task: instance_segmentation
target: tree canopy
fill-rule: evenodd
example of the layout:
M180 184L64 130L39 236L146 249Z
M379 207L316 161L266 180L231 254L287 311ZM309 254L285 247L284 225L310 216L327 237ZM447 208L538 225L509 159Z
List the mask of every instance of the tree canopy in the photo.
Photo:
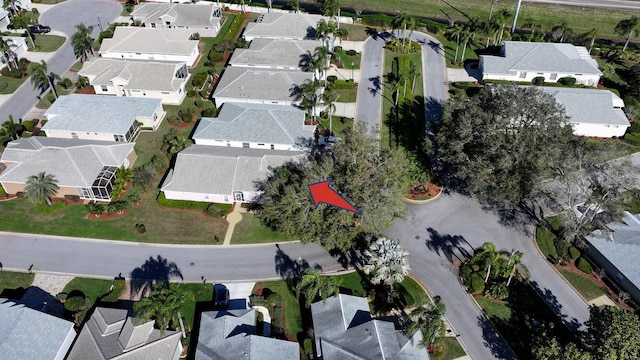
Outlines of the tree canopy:
M436 144L441 158L446 180L481 199L492 199L518 203L528 198L537 183L549 175L552 167L562 159L573 138L571 127L568 123L566 113L551 95L543 93L531 87L520 87L508 85L486 86L475 96L467 100L460 98L449 101L444 105L442 119L436 129Z
M364 233L379 234L388 228L394 219L405 215L406 209L402 199L409 182L407 171L410 165L401 151L394 149L379 149L376 138L368 137L365 124L361 124L351 131L329 151L326 151L316 159L301 163L292 163L275 169L272 175L260 184L260 189L264 191L262 209L257 215L264 224L291 237L297 238L304 242L315 242L328 249L346 251L353 248L358 236ZM321 204L316 209L309 192L307 185L332 179L331 188L340 194L364 214L360 215L334 207Z

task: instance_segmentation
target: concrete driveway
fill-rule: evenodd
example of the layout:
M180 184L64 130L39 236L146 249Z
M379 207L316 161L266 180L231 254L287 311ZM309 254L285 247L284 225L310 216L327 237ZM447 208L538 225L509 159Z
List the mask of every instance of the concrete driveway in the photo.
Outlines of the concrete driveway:
M93 36L97 37L99 32L98 17L100 18L100 22L104 27L121 13L121 5L115 0L69 0L63 3L47 8L46 12L41 15L39 22L51 26L52 30L63 32L69 38L75 31L75 25L82 23L88 26L95 25ZM32 85L28 79L23 85L14 92L13 96L5 101L0 107L0 122L5 122L10 114L16 121L21 118L38 103L36 96L40 95L40 90L34 90ZM57 74L63 74L72 66L76 59L68 39L64 45L47 61L48 71Z

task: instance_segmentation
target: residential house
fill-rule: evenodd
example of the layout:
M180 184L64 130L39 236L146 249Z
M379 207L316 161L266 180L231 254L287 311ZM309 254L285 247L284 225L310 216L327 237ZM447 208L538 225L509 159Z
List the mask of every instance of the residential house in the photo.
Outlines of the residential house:
M80 332L69 353L67 360L106 360L110 359L127 360L149 359L160 360L178 360L182 351L181 338L181 332L168 330L164 334L159 330L154 328L154 320L138 323L129 314L129 310L97 307Z
M198 44L199 40L191 40L194 31L187 29L156 29L141 27L124 27L120 26L115 28L113 38L109 39L104 39L100 48L100 56L105 58L135 60L163 61L185 63L189 66L195 65L199 55Z
M163 104L180 105L186 96L185 86L190 76L185 63L177 63L155 62L102 58L98 57L86 62L78 74L88 78L96 94L135 97L160 98Z
M608 230L597 230L585 238L589 245L588 250L588 256L625 290L636 302L640 303L640 267L638 267L638 260L640 257L640 214L633 214L625 212L621 222L614 222L607 225Z
M423 339L420 330L408 338L400 330L396 330L393 322L372 319L367 298L340 294L311 305L317 357L324 360L389 359L401 360L410 359L429 359L428 352L418 344Z
M135 163L136 155L134 148L135 143L106 141L67 139L44 137L30 137L9 142L0 158L0 183L8 194L14 194L24 191L26 182L29 177L44 172L55 176L59 190L55 197L62 197L66 195L77 195L86 200L95 201L110 201L116 170L121 167L130 168Z
M293 342L256 335L256 315L254 309L207 311L202 313L195 356L195 360L233 360L237 359L260 360L300 359L299 345Z
M630 124L622 109L625 106L623 100L615 94L608 90L577 88L547 87L542 86L536 88L544 92L552 95L565 109L573 129L573 133L578 136L601 137L606 138L623 136Z
M8 25L10 24L9 10L2 8L0 8L0 29L6 30Z
M229 62L230 66L273 69L296 70L305 70L308 65L310 59L316 48L322 45L320 41L314 40L280 40L257 38L251 41L249 48L246 49L236 48Z
M289 162L301 161L306 157L305 152L239 148L218 146L200 145L192 145L177 154L174 168L170 170L161 188L167 199L184 200L221 203L250 202L258 201L261 193L257 187L257 182L265 180L272 170Z
M27 55L28 47L25 38L21 37L13 36L3 36L2 39L9 47L10 50L13 54L16 64L18 59L23 58ZM0 55L0 69L5 68L9 59L3 55ZM15 69L15 62L14 67Z
M228 102L223 105L217 118L202 118L196 128L192 138L197 145L204 145L261 149L290 150L301 150L311 143L315 132L315 125L304 125L305 117L305 112L289 105L277 105L238 103L232 103Z
M148 98L119 97L103 95L71 94L64 96L60 96L45 113L48 122L42 127L47 137L109 141L131 141L138 132L140 127L149 128L155 130L159 125L166 114L161 103L161 99Z
M148 28L172 28L187 29L204 37L216 37L221 27L221 7L214 4L209 4L149 3L139 3L131 14L131 18L135 21L140 21L142 25Z
M63 360L69 349L76 335L73 322L61 319L43 312L35 310L10 300L0 298L0 357L4 359L21 360L39 359L56 360Z
M256 38L291 40L315 39L315 30L319 21L324 18L320 15L316 15L297 13L278 13L272 12L260 14L258 18L255 22L248 23L243 33L244 40L251 41Z
M296 98L295 91L295 87L301 84L306 80L313 80L314 75L310 72L260 69L230 66L226 68L215 89L213 95L217 106L220 106L227 102L268 104L295 105L300 104L301 98Z
M480 55L479 68L482 74L482 81L489 80L504 80L518 82L532 82L535 77L544 77L544 82L557 82L560 78L571 77L576 78L576 83L596 87L602 74L597 63L590 55L586 47L563 43L525 42L513 41L505 41L501 48L500 56L486 55Z

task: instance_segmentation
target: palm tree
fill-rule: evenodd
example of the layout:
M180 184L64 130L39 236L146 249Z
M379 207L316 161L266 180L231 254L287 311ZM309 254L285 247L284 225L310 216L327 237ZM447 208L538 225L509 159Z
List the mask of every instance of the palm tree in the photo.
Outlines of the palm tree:
M468 43L471 39L473 35L473 33L470 29L465 27L463 31L460 36L461 36L461 40L463 43L463 49L461 59L462 62L464 62L466 50Z
M25 190L25 194L29 200L35 203L45 202L49 205L51 205L51 198L58 193L59 187L57 184L57 180L53 174L45 174L45 172L40 172L39 174L30 176L26 181Z
M180 310L184 303L195 300L194 294L190 292L185 292L179 291L179 284L168 284L161 282L155 284L149 296L143 298L134 305L134 311L136 315L136 322L140 323L148 320L155 319L156 326L160 329L162 336L170 326L175 328L177 322L182 332L183 338L187 336L184 327Z
M33 36L28 26L32 24L31 18L28 17L26 13L24 14L18 14L14 16L13 20L12 20L15 28L18 29L25 29L27 36L31 41L32 45L32 48L35 48L35 44L33 38Z
M323 45L329 49L331 49L330 43L337 32L337 29L335 25L336 24L328 23L322 18L318 23L315 30L315 39L322 39Z
M332 129L332 116L336 109L334 102L336 100L335 95L335 93L329 88L325 88L325 89L322 95L322 99L323 103L325 106L325 111L327 111L329 119L329 126L330 124L329 130L330 134L333 134Z
M168 153L172 155L176 154L193 144L191 140L185 136L177 136L175 137L169 141Z
M316 116L316 107L318 100L319 94L319 90L322 86L319 81L316 80L306 79L302 84L294 86L293 92L296 92L295 96L302 99L301 105L305 110L309 111L312 118L315 122Z
M633 16L628 19L624 19L618 22L614 29L614 32L625 38L625 44L622 51L624 53L628 46L631 37L638 34L637 26L638 26L640 20L637 16Z
M558 25L554 26L551 30L554 35L556 38L556 34L561 36L559 41L562 42L560 43L564 42L564 39L573 32L571 28L569 28L567 23L564 21Z
M482 262L486 268L486 274L484 282L488 282L491 273L492 267L498 266L506 253L506 252L497 249L496 245L490 242L484 242L478 252L477 251L471 259L471 263L475 263Z
M43 91L49 87L52 89L55 97L57 100L58 95L54 85L54 79L60 77L53 73L47 73L47 63L43 60L39 63L34 63L30 64L27 73L31 78L34 89L42 89Z
M461 36L465 29L463 26L456 24L451 25L447 30L447 34L450 38L451 39L455 38L456 40L456 47L454 59L454 63L457 62L458 55Z
M495 5L497 2L497 0L491 0L491 4L489 13L488 17L488 21L491 21L492 17L493 10Z
M130 169L123 166L116 170L115 177L116 175L116 181L120 181L124 184L125 184L133 180L133 170Z
M542 33L543 35L543 29L541 25L533 21L529 21L522 25L522 27L527 29L531 29L531 37L530 41L532 41L536 39L536 33L537 31L538 35L539 38Z
M498 14L499 14L497 19L496 20L497 22L501 24L500 34L499 35L497 39L494 43L494 45L499 44L503 41L502 40L504 34L504 30L507 25L507 20L512 14L506 9L501 9Z
M10 13L10 15L14 16L18 11L18 5L20 4L20 0L5 0L4 3L4 8L8 9Z
M591 54L596 38L598 34L599 29L596 27L594 28L592 28L586 35L591 38L589 46L589 54Z
M410 266L408 260L409 252L401 247L399 242L387 238L381 237L371 244L369 248L364 250L363 254L366 258L366 262L362 269L367 274L373 274L371 281L372 284L384 284L390 286L394 284L402 282L405 276L409 274L410 270Z
M510 254L506 269L504 270L508 272L508 279L506 283L507 288L511 282L513 277L517 274L527 277L528 275L528 269L521 262L523 254L518 251L512 251L512 253Z
M405 44L406 37L410 38L412 34L415 27L415 19L407 14L406 12L402 12L395 17L392 21L392 30L398 30L403 29L402 36L402 46L406 51L406 42ZM410 34L407 36L406 31L410 29Z
M445 327L443 317L446 311L446 307L439 296L436 296L432 302L426 303L419 305L409 313L408 318L410 321L407 331L410 335L419 330L422 331L423 339L421 343L422 346L426 346L433 343L444 334Z
M300 9L300 0L289 0L288 3L289 6L293 9L295 13L298 13Z
M72 36L71 43L77 58L78 58L83 62L88 59L88 54L94 55L93 44L94 40L91 36L93 30L93 26L86 27L83 23L81 23L75 26L77 30Z
M342 278L338 278L334 276L320 276L320 271L313 268L307 268L300 279L295 288L299 297L301 293L305 298L305 306L308 307L319 297L324 301L329 297L333 296L339 293L339 288L342 283Z
M0 128L0 133L3 139L2 144L3 142L4 145L5 141L16 140L20 137L20 133L24 130L24 126L19 123L15 123L12 115L9 115L9 119L2 124Z
M9 39L0 38L0 51L2 62L6 64L9 70L17 68L17 62L16 55L13 51L11 47L13 40Z
M323 72L324 84L325 88L327 85L327 77L329 69L330 63L331 53L328 47L320 46L321 47L316 47L312 56L312 61L313 67L321 66L322 72Z

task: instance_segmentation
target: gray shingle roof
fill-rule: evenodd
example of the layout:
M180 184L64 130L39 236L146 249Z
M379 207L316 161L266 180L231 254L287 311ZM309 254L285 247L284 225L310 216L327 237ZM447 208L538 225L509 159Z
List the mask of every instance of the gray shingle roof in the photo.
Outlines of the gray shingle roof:
M61 354L65 354L71 342L70 341L75 335L72 322L55 317L45 313L34 310L6 299L0 298L0 356L4 359L20 360L35 359L54 359Z
M86 62L83 67L78 73L83 76L95 77L91 85L112 85L111 80L117 77L127 81L127 84L123 88L127 89L166 91L174 91L178 89L184 80L176 77L176 73L179 68L187 65L184 63L176 63L156 62L113 59L98 57Z
M626 116L620 107L624 102L616 95L608 90L604 90L580 88L542 87L536 87L536 88L553 96L557 102L563 105L571 122L630 126Z
M233 66L238 66L242 65L247 66L259 66L259 65L276 67L277 66L283 66L289 68L298 68L306 53L313 54L316 48L322 45L320 41L316 40L285 40L263 39L258 38L251 41L249 49L236 49L229 63Z
M194 33L195 30L175 28L156 28L158 29L139 27L124 27L118 26L115 30L113 38L109 39L104 39L100 49L100 53L116 52L154 54L165 54L189 56L198 45L199 40L189 40L190 36Z
M90 319L86 322L68 355L67 360L105 360L109 359L130 360L146 359L163 360L173 360L181 339L181 332L167 330L163 336L159 330L153 328L153 321L146 322L139 325L133 325L133 318L128 316L128 311L123 309L112 309L97 307Z
M626 211L621 223L615 222L606 225L610 232L604 232L600 230L595 231L590 235L585 237L588 242L594 247L633 284L640 290L640 268L637 261L640 257L640 214L632 214Z
M8 166L0 175L0 182L24 183L28 177L42 172L53 174L58 181L58 186L81 187L90 187L105 166L111 166L120 167L124 162L127 156L134 149L135 143L54 138L40 137L31 137L9 142L0 158L0 162L7 163L15 163Z
M303 39L314 38L315 34L315 29L318 23L323 17L319 15L280 13L275 13L265 13L260 15L256 22L248 23L244 33L244 37L251 37L297 39Z
M259 336L255 335L255 310L251 309L244 310L210 311L202 313L196 352L196 360L218 360L247 359L262 360L299 359L298 343Z
M340 294L311 305L311 309L316 339L316 345L324 360L367 359L419 359L428 360L429 357L425 349L417 346L421 338L420 332L416 333L412 338L408 338L399 331L395 330L394 324L390 322L371 319L368 301L364 298Z
M214 92L213 97L219 97L239 99L247 99L269 101L295 101L291 95L291 91L294 86L302 84L306 79L313 80L313 73L309 72L276 70L268 69L255 69L231 66L226 68Z
M139 19L144 23L148 23L152 22L159 23L164 23L162 16L172 19L171 24L177 26L206 27L216 27L220 21L220 18L213 15L215 10L221 7L211 4L185 4L173 3L169 4L163 3L140 3L130 15L134 18Z
M483 69L485 73L494 74L514 74L518 71L549 72L553 72L581 74L589 74L602 75L596 61L592 59L585 47L564 43L549 43L505 41L503 46L504 53L504 57L500 56L480 55L483 62Z
M256 191L255 182L264 179L272 169L291 161L297 161L305 157L305 152L236 148L202 145L193 145L178 153L174 168L167 177L161 188L164 191L178 191L211 194L231 194L235 191Z
M58 130L74 132L84 132L110 134L125 134L138 117L152 117L156 110L161 104L161 99L149 98L122 97L103 95L71 94L59 97L45 113L48 119L47 123L43 126L43 130Z
M194 140L203 139L237 141L273 144L288 144L293 145L301 143L300 139L311 139L316 126L304 125L305 112L292 106L284 105L234 103L225 103L222 108L217 118L203 118L198 125L193 136Z

